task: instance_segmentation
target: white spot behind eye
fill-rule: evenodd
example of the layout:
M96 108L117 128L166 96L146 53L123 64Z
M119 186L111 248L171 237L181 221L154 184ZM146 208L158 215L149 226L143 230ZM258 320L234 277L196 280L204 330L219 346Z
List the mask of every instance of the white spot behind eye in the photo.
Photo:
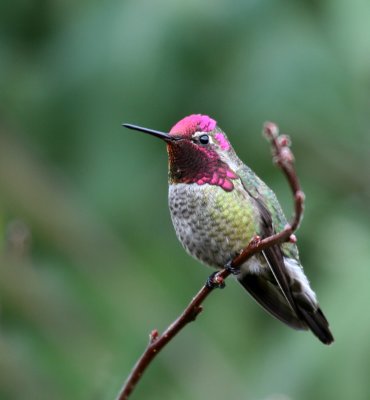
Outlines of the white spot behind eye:
M209 143L213 144L215 143L212 136L207 132L198 131L196 132L192 135L192 139L197 139L201 136L203 135L207 135L209 138Z

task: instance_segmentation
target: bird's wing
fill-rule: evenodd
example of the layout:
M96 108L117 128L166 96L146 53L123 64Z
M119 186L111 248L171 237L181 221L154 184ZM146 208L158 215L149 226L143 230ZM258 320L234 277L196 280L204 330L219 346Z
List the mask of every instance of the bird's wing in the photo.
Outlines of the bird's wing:
M297 309L292 294L289 283L289 279L284 262L284 257L280 246L276 245L268 248L262 252L262 256L265 260L260 261L270 269L270 274L268 271L261 276L254 274L242 273L238 280L262 306L273 315L289 325L295 327L304 328L305 324L300 321L297 316ZM268 193L274 202L269 208L264 200L265 193L261 194L260 189L261 184L266 185L245 167L238 173L245 189L254 201L260 216L260 225L258 233L262 238L270 236L275 233L276 229L274 225L279 227L284 226L286 221L279 204L274 194ZM273 278L267 279L268 275ZM267 193L267 188L263 190ZM273 209L273 213L269 212Z
M282 251L280 245L275 245L266 249L261 253L265 261L263 264L267 264L272 276L273 287L269 287L270 290L279 290L283 296L276 297L276 300L281 300L289 306L291 317L297 317L297 309L290 286L290 278L287 272ZM260 198L255 199L257 207L258 207L261 219L259 234L262 238L272 236L275 232L272 220L271 215ZM281 305L277 304L276 306L280 309Z
M264 210L261 211L267 222L271 224L274 232L279 232L283 230L288 222L277 198L274 192L247 166L242 166L237 172L246 191L258 202L262 209L265 209L269 215L265 215ZM297 246L292 243L285 243L280 246L284 256L295 259L299 262L299 255Z
M291 277L284 259L290 259L297 264L297 268L301 268L299 261L297 247L289 242L282 245L275 245L264 250L262 254L271 273L255 274L242 272L238 279L243 286L266 310L286 324L297 329L305 329L310 328L315 335L324 343L329 344L334 340L328 326L328 322L318 305L316 300L312 301L304 292L305 288L295 291L292 286L297 282ZM278 231L282 230L287 222L277 198L271 189L245 166L237 172L245 189L255 202L260 214L260 226L258 234L262 237L268 237ZM269 280L269 274L274 278Z
M258 233L262 238L271 236L276 232L284 228L287 222L279 203L274 193L246 166L237 172L245 189L254 200L255 204L258 209L260 217L260 225ZM277 284L286 300L293 312L297 310L296 309L289 284L289 279L284 262L284 256L280 245L276 245L270 247L263 251L263 256Z

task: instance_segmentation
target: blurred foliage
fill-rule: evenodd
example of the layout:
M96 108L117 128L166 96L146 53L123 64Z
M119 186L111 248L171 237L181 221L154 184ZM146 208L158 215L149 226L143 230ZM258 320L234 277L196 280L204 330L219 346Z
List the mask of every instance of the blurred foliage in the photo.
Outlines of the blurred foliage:
M275 189L289 215L291 203L288 187L280 172L272 166L268 147L260 134L263 120L273 120L292 136L298 171L307 196L305 218L298 234L302 260L329 320L337 342L327 349L309 333L293 332L263 312L231 279L225 291L215 293L206 303L206 311L164 350L145 375L132 399L368 399L370 364L369 269L370 139L370 3L366 0L188 1L144 0L93 2L2 0L0 7L0 399L114 399L129 370L146 344L148 334L154 327L161 330L175 318L211 272L186 255L175 238L167 207L167 158L164 146L153 139L121 129L121 122L130 122L166 131L179 119L191 113L206 113L216 118L229 135L240 156Z

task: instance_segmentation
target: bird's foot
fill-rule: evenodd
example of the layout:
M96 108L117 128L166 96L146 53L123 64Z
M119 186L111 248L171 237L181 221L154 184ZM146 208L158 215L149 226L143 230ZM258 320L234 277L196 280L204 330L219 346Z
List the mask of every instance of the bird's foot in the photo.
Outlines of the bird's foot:
M217 288L222 289L226 286L223 278L218 275L218 271L212 273L208 278L205 285L207 288L212 289Z
M233 275L239 275L241 271L240 267L233 267L232 265L232 261L230 261L226 264L225 264L224 268Z

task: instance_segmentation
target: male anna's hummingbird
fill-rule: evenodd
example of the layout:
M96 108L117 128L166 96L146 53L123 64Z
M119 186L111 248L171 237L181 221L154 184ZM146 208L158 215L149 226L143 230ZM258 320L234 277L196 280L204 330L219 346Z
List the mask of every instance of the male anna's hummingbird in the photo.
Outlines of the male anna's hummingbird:
M224 267L244 249L255 236L266 237L285 228L287 222L280 205L273 191L247 166L238 158L225 133L217 126L216 121L205 115L196 114L186 117L173 126L169 133L165 133L128 124L123 125L129 128L145 132L160 138L166 142L169 159L169 205L172 221L178 238L188 253L205 264L219 269ZM258 303L275 317L291 327L298 329L310 329L324 344L330 344L334 340L325 317L300 263L297 246L293 243L289 242L271 247L252 257L241 266L237 279L241 284Z

